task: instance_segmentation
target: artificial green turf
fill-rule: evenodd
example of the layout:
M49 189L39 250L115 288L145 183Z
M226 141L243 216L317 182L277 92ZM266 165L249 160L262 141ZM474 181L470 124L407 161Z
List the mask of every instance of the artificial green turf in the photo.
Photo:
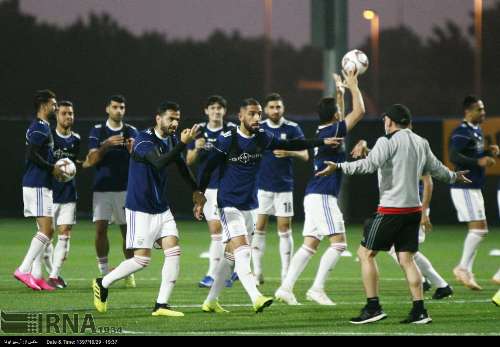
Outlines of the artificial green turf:
M208 260L199 258L199 254L208 248L209 238L205 223L178 222L181 238L181 273L170 301L171 305L184 312L184 318L151 317L151 311L159 288L163 255L161 251L154 251L151 267L136 274L137 289L125 289L122 280L111 287L107 314L99 314L94 309L92 301L91 280L98 274L93 243L94 235L93 225L85 220L78 223L73 232L69 257L63 268L62 274L69 284L68 288L54 292L33 292L12 278L12 273L22 260L33 235L35 223L31 220L0 220L0 310L11 312L25 312L93 314L97 326L121 328L122 334L173 335L242 335L267 334L271 335L292 334L303 335L426 334L500 334L500 309L489 301L498 288L489 281L500 265L500 258L487 255L492 248L500 248L500 228L492 228L490 234L480 247L474 269L478 281L483 287L483 291L477 292L470 291L456 282L451 271L460 258L465 232L464 225L436 226L421 249L433 263L435 267L453 287L455 291L453 298L440 301L428 300L426 304L434 323L424 326L399 325L410 309L410 297L401 270L387 254L379 254L378 260L381 276L381 302L389 318L379 323L355 327L347 321L358 313L365 301L361 282L359 263L354 260L360 238L361 226L348 226L348 249L355 255L351 258L342 258L331 274L326 287L328 295L338 304L334 307L322 306L305 301L305 293L312 283L318 263L327 241L311 261L296 285L295 293L302 306L291 307L277 302L260 314L253 313L250 300L239 282L232 288L223 290L219 302L232 312L226 315L205 314L199 309L209 289L198 288L197 283L206 272ZM279 284L280 264L277 233L269 231L264 264L265 284L261 289L264 294L272 295ZM111 266L117 266L122 259L120 233L113 225L110 231L111 246L110 259ZM294 227L295 250L302 243L301 225L297 223ZM432 294L434 287L426 296Z

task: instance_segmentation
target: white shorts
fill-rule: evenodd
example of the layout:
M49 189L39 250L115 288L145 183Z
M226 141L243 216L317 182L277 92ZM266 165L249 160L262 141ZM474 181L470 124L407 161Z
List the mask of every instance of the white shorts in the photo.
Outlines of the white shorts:
M337 200L333 195L309 194L304 199L304 205L305 219L303 232L303 236L313 237L317 239L322 240L324 236L332 236L336 234L341 234L345 233L345 227L342 213L337 204Z
M44 187L43 188L23 187L23 192L24 214L25 217L53 217L53 209L52 190Z
M278 217L291 217L294 215L293 206L293 192L282 192L278 193L274 192L270 192L262 190L258 190L258 201L259 207L257 213L260 215L272 215Z
M207 222L210 221L218 221L220 220L218 211L217 200L217 189L207 189L204 194L207 201L206 202L203 209L203 213L205 218Z
M126 225L125 211L125 207L126 191L120 192L93 192L93 222L100 220L103 220L120 225Z
M160 214L150 214L126 209L127 232L126 241L127 249L151 249L156 241L167 236L179 237L176 223L170 209Z
M451 196L455 207L457 211L458 219L461 222L481 221L486 220L484 201L482 193L480 189L467 189L451 188Z
M53 205L54 215L53 213L54 226L67 225L72 225L76 224L76 202L67 203L61 204L54 203Z
M253 233L254 233L256 220L256 210L246 211L241 211L236 208L230 207L219 209L220 217L221 222L223 231L222 233L223 237L223 243L227 243L233 238L241 236L247 236L247 240L249 244L250 244Z

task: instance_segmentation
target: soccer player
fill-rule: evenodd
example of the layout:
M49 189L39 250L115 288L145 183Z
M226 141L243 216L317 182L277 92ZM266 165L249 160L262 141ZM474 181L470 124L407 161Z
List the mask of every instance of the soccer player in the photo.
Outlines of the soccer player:
M339 260L342 254L347 248L343 216L337 204L337 199L341 185L341 172L329 177L321 177L313 176L310 180L306 189L304 203L305 220L303 231L304 242L294 255L292 259L289 271L281 286L275 291L275 296L278 300L291 305L299 304L293 292L294 285L312 257L316 252L324 237L328 238L330 245L322 256L314 282L306 294L307 300L313 301L321 305L336 305L326 294L324 288L327 277ZM365 109L362 94L358 86L357 74L352 72L345 76L347 87L351 90L353 110L343 120L343 110L339 110L336 98L323 98L319 104L318 111L320 122L316 133L319 138L336 137L345 137L365 115ZM322 171L325 167L324 161L344 162L346 158L345 147L335 148L324 147L314 149L314 172ZM337 98L339 102L343 104L343 94ZM337 88L342 88L341 81L336 81Z
M434 299L442 299L450 296L453 294L453 290L443 278L434 268L428 258L419 251L414 256L415 262L423 276L423 288L424 292L430 289L432 283L436 288L436 290L432 297ZM424 175L421 179L419 186L419 195L422 201L422 216L420 222L418 241L421 245L425 240L426 234L432 230L432 225L430 219L430 202L432 197L433 187L433 182L432 177L428 175ZM351 154L354 159L364 158L368 155L369 149L365 140L360 140L353 149ZM399 264L396 252L394 246L390 249L389 253L394 260ZM428 279L430 283L427 282Z
M205 105L204 113L208 118L208 122L200 123L200 137L187 145L187 164L190 166L197 165L197 181L200 182L202 172L207 163L208 155L221 132L226 132L232 127L237 126L232 122L224 123L224 117L227 111L227 102L222 96L214 95L208 98ZM203 214L207 222L211 238L209 250L209 267L206 276L197 284L201 287L210 288L213 283L214 273L215 269L224 256L224 247L222 243L222 227L220 223L217 206L218 171L216 170L212 175L208 186L204 194L208 202L204 206Z
M369 174L378 170L380 198L379 207L376 214L365 226L363 238L358 250L367 302L360 315L349 321L354 324L364 324L378 321L387 317L379 302L379 276L375 257L379 251L389 251L394 244L400 265L404 272L413 298L413 306L407 318L400 323L428 324L432 321L424 306L421 274L414 261L414 255L418 250L418 234L422 211L418 186L420 178L424 172L446 183L471 182L463 175L467 172L452 172L441 163L433 154L427 141L411 131L411 113L405 105L397 104L391 106L383 115L386 136L379 138L367 158L353 162L336 163L329 161L324 163L328 166L316 175L321 176L331 175L340 170L346 175Z
M40 90L35 93L34 102L35 109L37 113L36 117L30 125L26 133L26 159L25 170L22 182L23 189L24 217L35 217L38 229L23 260L22 264L14 271L14 277L33 290L44 290L51 291L55 289L42 278L41 260L45 248L53 236L52 185L52 178L62 179L64 174L61 165L54 165L53 149L54 143L50 127L49 119L57 110L56 94L49 90Z
M257 285L262 285L264 281L262 262L266 245L266 232L269 216L276 216L279 241L279 250L281 261L281 279L283 280L287 272L293 252L293 239L291 226L293 214L293 157L307 162L309 158L308 150L298 151L274 150L264 152L258 175L257 185L258 189L258 205L256 230L252 240L252 257L254 273L257 279ZM277 139L304 139L304 135L299 125L284 118L285 106L282 98L277 92L267 96L264 103L264 112L268 118L261 123L261 128L273 134Z
M77 195L75 178L67 182L63 182L53 179L53 218L54 226L58 228L59 236L53 254L48 255L51 261L51 270L49 274L48 284L56 288L65 288L67 284L60 275L60 273L63 263L67 258L70 247L70 240L72 227L76 222L76 207ZM52 130L52 134L54 141L54 161L64 158L68 158L76 164L77 158L79 154L80 144L80 135L71 130L74 123L74 113L73 104L69 101L60 101L58 104L58 110L56 116L57 124L56 128Z
M120 226L123 242L123 252L126 259L133 258L133 252L126 249L126 222L124 206L128 179L130 153L137 131L135 127L123 122L126 108L126 99L121 95L113 95L108 100L106 111L108 118L106 122L93 126L89 136L89 150L86 161L82 164L84 168L96 166L93 188L93 219L96 229L95 245L99 270L102 276L109 272L108 256L109 252L108 226L112 221ZM135 278L131 276L126 279L126 287L135 287Z
M168 180L166 167L172 163L176 164L184 180L189 184L193 191L194 212L197 219L201 220L203 206L206 200L196 183L182 156L187 144L195 140L198 133L198 125L182 131L179 141L175 133L179 125L180 119L180 108L177 103L166 101L159 106L155 119L155 126L139 133L134 144L131 158L126 203L127 227L127 248L134 251L134 257L123 261L118 267L102 278L93 280L94 304L98 312L106 312L107 308L108 289L113 283L134 273L149 265L151 257L151 250L156 243L163 249L165 257L162 272L162 279L159 294L152 315L157 316L184 316L181 312L171 310L168 302L178 276L181 250L179 244L179 233L166 196L168 189Z
M494 157L499 155L499 146L490 146L490 150L485 150L483 133L480 126L485 118L485 107L483 101L474 96L467 96L463 101L464 119L461 125L455 129L451 135L449 143L450 160L455 166L457 170L470 170L469 176L473 183L469 185L464 185L458 182L451 186L451 196L460 222L468 222L468 233L465 239L462 255L460 262L453 270L456 279L472 290L482 290L481 286L477 283L472 272L474 260L479 245L488 232L483 196L481 191L485 182L485 168L495 165Z
M223 241L226 245L225 259L217 266L214 282L206 299L202 306L202 311L220 313L227 312L218 304L218 296L224 285L224 281L229 275L234 267L241 283L251 299L255 313L261 312L273 302L273 298L263 296L257 288L255 277L251 270L251 237L255 228L255 210L258 205L257 198L256 177L264 151L280 149L287 150L301 150L322 145L339 145L339 139L285 140L279 139L272 134L260 128L262 108L259 102L254 99L246 99L241 103L239 115L240 127L220 135L208 160L208 164L202 175L201 188L205 189L208 185L212 173L219 165L219 187L217 197L217 202L223 230Z

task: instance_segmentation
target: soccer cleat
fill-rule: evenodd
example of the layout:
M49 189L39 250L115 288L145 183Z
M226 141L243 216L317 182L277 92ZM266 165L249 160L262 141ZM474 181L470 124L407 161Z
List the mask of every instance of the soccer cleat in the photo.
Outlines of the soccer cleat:
M107 311L107 307L108 289L103 287L102 284L102 278L96 278L98 279L94 279L92 285L94 297L94 307L95 305L97 311L101 313L103 313Z
M183 317L184 313L177 311L172 310L169 304L162 304L156 303L152 313L152 316L158 317L157 316L179 317Z
M376 322L384 319L388 317L387 316L384 311L383 311L381 306L377 309L373 311L369 311L366 306L361 310L361 314L357 317L352 318L350 319L350 323L358 325Z
M326 294L323 290L316 290L312 288L307 291L306 295L306 299L309 301L313 301L319 304L320 305L330 306L334 306L337 304L331 300Z
M449 297L453 295L453 290L448 284L446 287L438 288L436 290L432 297L432 299L439 300L444 298Z
M423 292L425 292L429 291L432 287L430 283L427 279L425 279L422 284L423 290Z
M214 282L214 278L213 278L210 276L205 276L198 284L199 287L202 288L211 288Z
M61 276L60 276L56 278L49 277L49 278L47 281L48 284L53 287L60 289L66 288L67 286L67 284Z
M275 292L275 297L278 302L284 303L291 306L300 305L300 304L297 300L293 292L280 288Z
M124 278L125 283L125 287L128 288L136 288L136 285L135 278L134 274L132 274Z
M225 281L225 287L230 288L232 287L235 281L239 279L238 276L236 272L232 272L234 273L231 276L231 278Z
M492 301L495 305L500 307L500 291L499 289L493 297L492 296Z
M496 276L492 277L491 281L493 284L500 285L500 278L498 277L494 277Z
M470 289L475 290L480 290L482 289L477 283L474 278L473 274L465 269L460 267L461 266L458 266L453 269L453 272L457 281L461 282L464 286Z
M255 313L259 313L263 312L264 308L271 306L273 302L273 298L264 296L260 295L262 296L257 297L255 302L253 306Z
M407 318L401 321L400 322L400 323L405 324L427 324L432 322L432 318L428 315L427 310L417 311L412 309L409 314Z
M468 285L465 285L470 289L479 291L483 289L482 288L476 281L473 273L469 272L469 281Z
M42 290L37 284L34 278L31 274L32 273L24 273L22 272L18 269L16 269L13 275L14 277L15 278L24 284L29 288L33 290L38 291Z
M42 289L40 290L49 291L53 291L56 289L50 285L42 278L38 279L34 278L35 279L35 283Z
M223 313L227 313L231 312L227 310L222 307L217 300L209 302L205 301L202 306L202 311L208 313L215 313L219 314Z

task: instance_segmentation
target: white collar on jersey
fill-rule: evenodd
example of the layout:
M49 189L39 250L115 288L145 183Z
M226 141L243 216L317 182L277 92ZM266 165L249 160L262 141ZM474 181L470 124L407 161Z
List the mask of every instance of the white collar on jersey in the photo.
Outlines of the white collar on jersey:
M122 122L120 127L116 128L114 128L110 125L109 120L109 118L106 123L106 125L109 129L114 131L118 131L123 129L123 122Z
M60 137L66 139L70 138L72 134L71 130L69 134L70 135L64 135L60 133L57 129L56 127L56 134Z
M207 129L212 132L216 132L222 130L223 128L222 124L220 127L216 128L211 128L209 124L210 123L207 123L206 128Z
M321 130L328 127L332 126L337 122L333 122L328 124L318 126L318 130Z
M271 121L269 118L265 120L265 121L269 127L275 129L281 127L285 122L285 118L283 117L282 116L277 124Z
M241 131L239 127L237 129L237 133L241 136L248 139L255 137L255 134L249 135L251 136L246 135L242 132Z
M477 125L475 125L469 122L466 122L469 126L476 130L480 129L479 128L479 126Z
M50 127L50 123L47 121L39 117L37 117L39 121L41 121L46 125Z
M157 131L158 130L154 129L154 132L157 137L161 140L164 141L168 139L168 134L166 137L162 137Z

